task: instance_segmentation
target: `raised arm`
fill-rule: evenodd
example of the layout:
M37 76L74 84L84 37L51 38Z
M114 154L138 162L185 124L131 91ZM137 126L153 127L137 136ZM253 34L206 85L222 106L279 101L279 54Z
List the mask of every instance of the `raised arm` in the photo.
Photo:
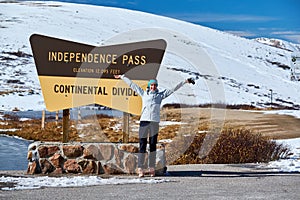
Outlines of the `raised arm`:
M138 95L143 96L144 92L144 90L139 86L133 82L128 78L124 76L126 75L115 75L113 76L117 79L122 79L128 86L129 84L129 87L135 91Z
M176 91L183 86L186 82L187 81L183 81L178 84L172 89L165 89L163 92L163 99L166 98Z
M163 98L166 98L176 91L180 88L186 83L190 83L194 85L195 83L195 82L194 78L189 78L186 80L181 82L172 89L171 90L167 89L164 91Z

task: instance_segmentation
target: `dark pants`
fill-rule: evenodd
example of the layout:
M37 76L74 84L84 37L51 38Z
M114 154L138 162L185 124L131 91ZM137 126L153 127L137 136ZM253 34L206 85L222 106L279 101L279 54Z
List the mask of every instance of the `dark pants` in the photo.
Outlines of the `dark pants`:
M138 158L138 167L144 169L145 169L145 156L146 152L147 142L148 136L149 138L149 145L150 149L149 158L149 167L151 168L155 168L156 158L156 147L158 134L159 128L159 123L157 122L143 121L140 122L139 133L139 146L140 146Z

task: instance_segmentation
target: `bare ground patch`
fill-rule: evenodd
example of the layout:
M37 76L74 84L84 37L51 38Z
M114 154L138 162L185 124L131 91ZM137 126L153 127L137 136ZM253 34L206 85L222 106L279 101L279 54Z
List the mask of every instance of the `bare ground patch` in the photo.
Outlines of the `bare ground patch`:
M178 108L174 109L164 109L161 113L161 117L163 121L169 121L175 123L160 126L159 139L171 139L181 134L191 134L205 132L209 132L216 129L220 130L224 127L246 128L251 130L255 133L259 133L271 139L281 139L296 138L300 137L300 119L288 115L266 114L260 111L252 111L225 109L201 108ZM71 132L70 136L72 141L99 142L119 142L122 140L123 130L122 118L116 118L99 115L97 119L83 119L80 121L72 121L70 125L71 127ZM62 131L61 122L56 123L52 121L46 121L45 129L41 131L41 120L20 121L12 116L6 117L0 125L0 129L18 129L18 131L8 131L7 134L20 136L26 139L48 141L60 141L62 136ZM130 142L138 142L138 136L139 116L132 116L130 120ZM5 134L6 132L1 132Z

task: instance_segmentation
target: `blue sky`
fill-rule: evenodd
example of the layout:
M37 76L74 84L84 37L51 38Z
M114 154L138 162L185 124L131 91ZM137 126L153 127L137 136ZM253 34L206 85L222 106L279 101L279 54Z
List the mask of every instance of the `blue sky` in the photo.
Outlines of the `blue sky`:
M115 7L125 8L133 10L137 10L178 19L232 33L241 36L249 38L264 37L284 39L285 40L300 44L300 0L184 0L101 0L61 0L67 2L82 3Z

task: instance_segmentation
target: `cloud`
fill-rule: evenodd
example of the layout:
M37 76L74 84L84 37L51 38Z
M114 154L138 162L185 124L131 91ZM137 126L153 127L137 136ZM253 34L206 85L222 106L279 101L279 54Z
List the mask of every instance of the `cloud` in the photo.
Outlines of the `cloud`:
M299 34L297 35L285 35L284 37L289 40L296 42L298 44L300 44L300 35Z
M277 18L264 16L243 15L236 15L220 14L206 13L208 14L194 13L183 13L185 14L180 13L178 14L171 14L172 16L173 17L185 20L185 21L196 22L243 22L266 22L271 21L278 20Z
M244 31L239 31L227 30L229 31L224 31L226 32L237 36L244 37L254 37L257 35L255 34L250 32Z
M271 33L272 35L276 35L278 36L286 39L297 43L300 44L300 31L276 31Z
M298 34L299 36L300 32L294 31L275 31L273 32L272 33L272 34L277 35L293 35Z
M133 5L137 5L139 4L135 1L128 1L127 4Z

